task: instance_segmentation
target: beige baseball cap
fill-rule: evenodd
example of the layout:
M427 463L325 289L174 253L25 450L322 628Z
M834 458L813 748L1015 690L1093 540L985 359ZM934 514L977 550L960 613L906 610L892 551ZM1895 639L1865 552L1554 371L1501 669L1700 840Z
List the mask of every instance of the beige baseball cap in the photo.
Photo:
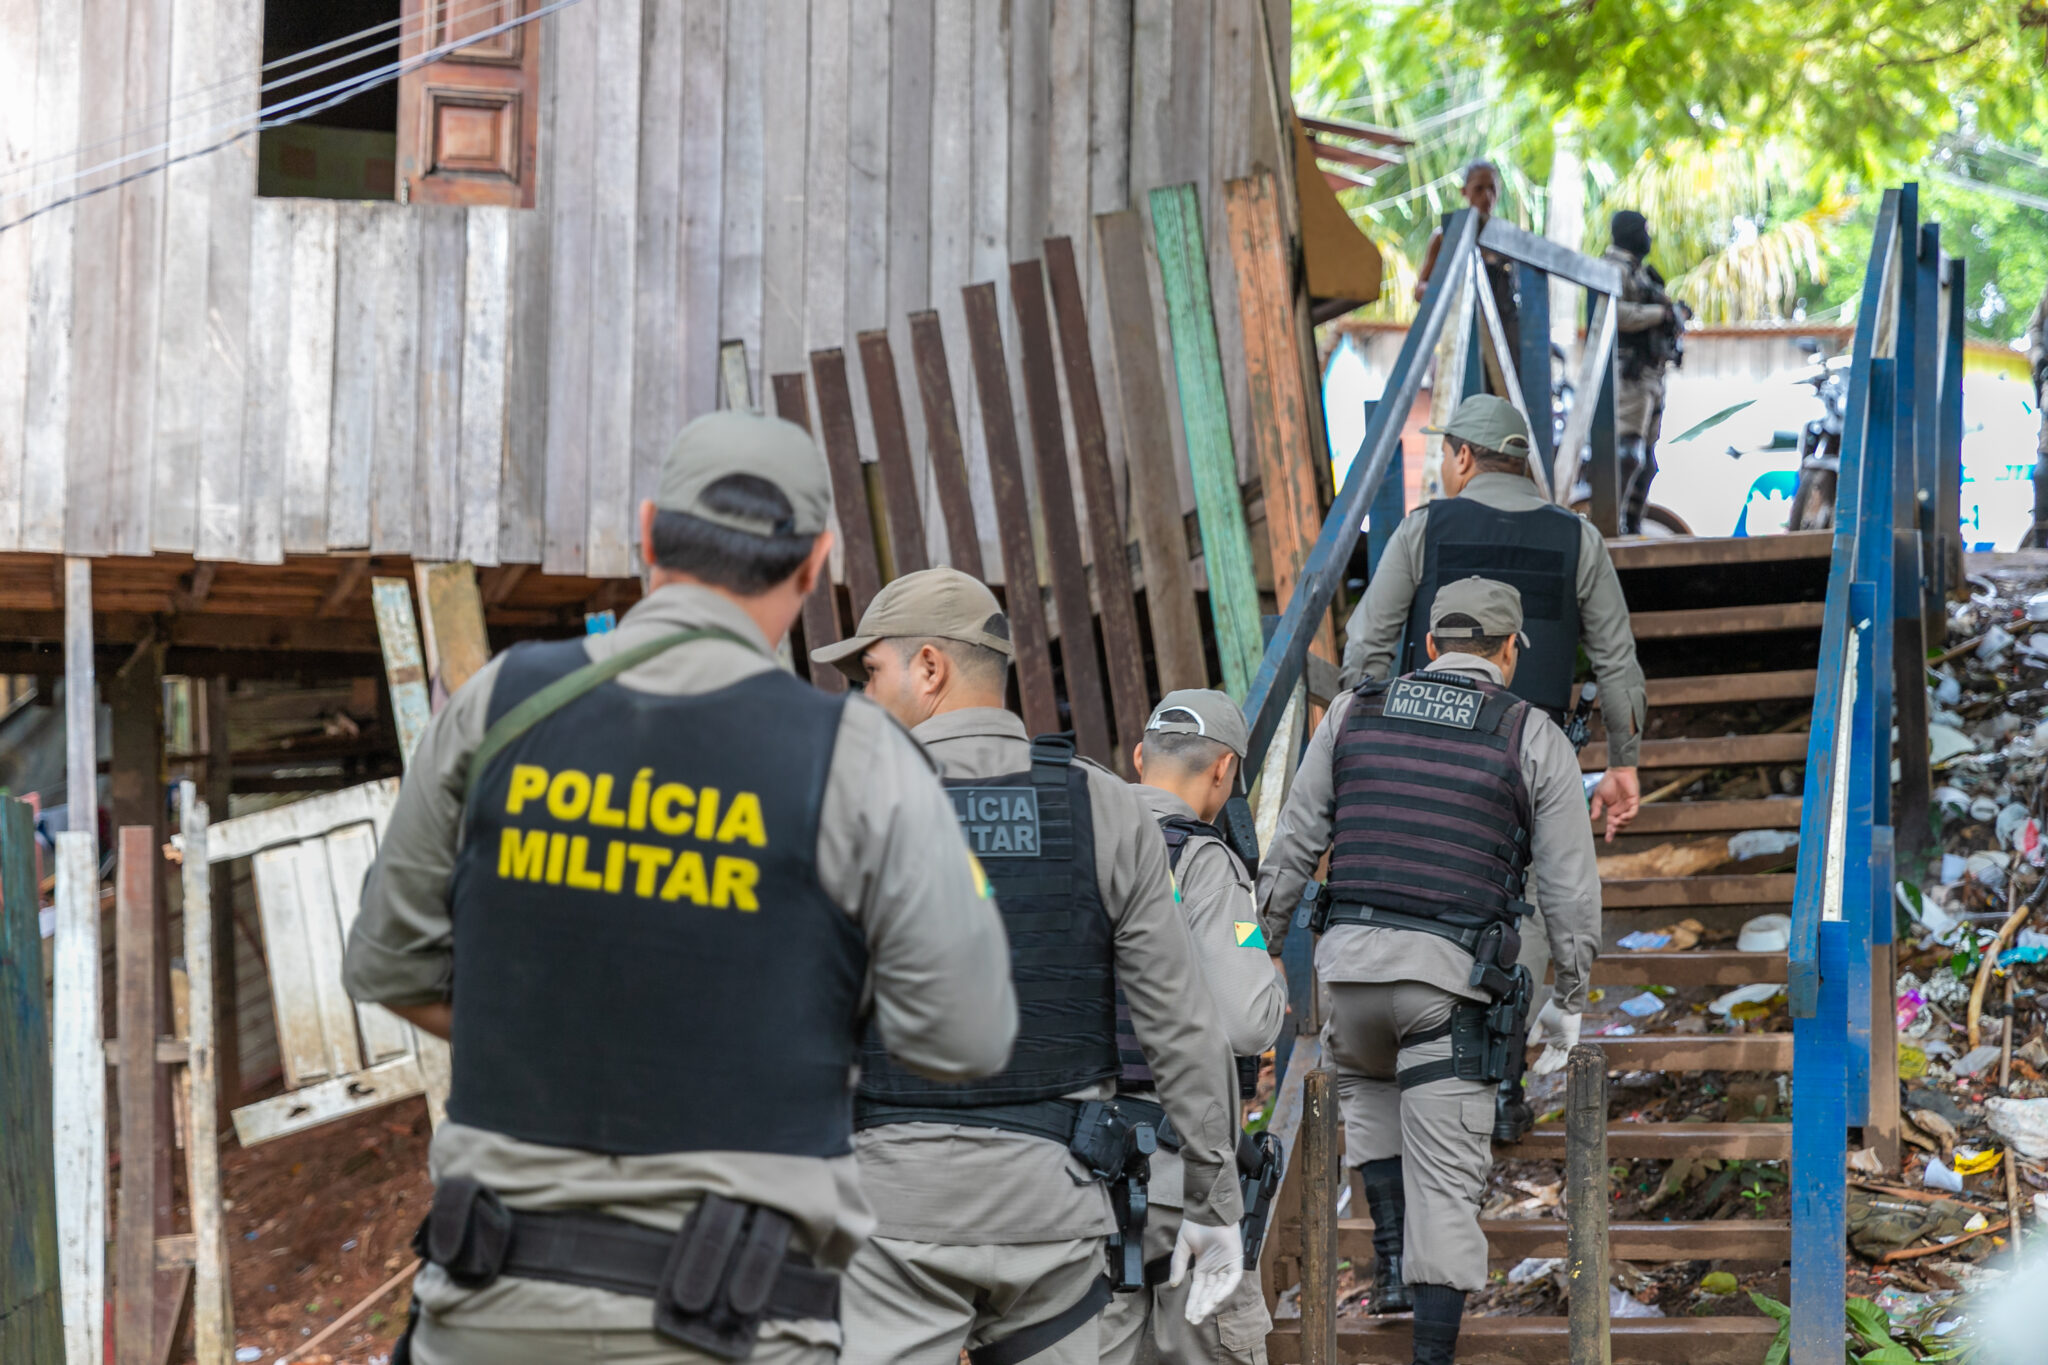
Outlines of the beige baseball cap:
M1246 756L1249 739L1248 727L1240 707L1223 692L1206 689L1182 689L1167 693L1153 711L1146 726L1147 732L1200 735L1224 745L1241 760Z
M1515 635L1523 648L1530 644L1522 630L1523 612L1519 590L1508 584L1475 576L1448 583L1439 589L1430 609L1430 633L1440 641ZM1450 615L1463 615L1478 621L1477 627L1440 627L1439 622Z
M695 419L684 428L664 458L653 502L658 509L681 512L743 534L765 537L778 534L813 536L825 531L832 506L830 480L825 458L807 431L793 423L752 411L720 410ZM789 501L794 515L779 523L720 511L703 505L702 495L712 483L734 474L754 475L776 486Z
M1528 425L1512 404L1503 398L1488 394L1479 394L1464 399L1443 427L1428 426L1423 429L1427 434L1439 434L1514 458L1527 458L1531 449Z
M861 618L854 637L810 651L812 661L833 664L855 682L866 682L867 672L861 656L868 647L882 639L950 639L987 648L1009 657L1013 652L1007 619L991 590L979 580L948 566L910 573L892 581L876 595Z

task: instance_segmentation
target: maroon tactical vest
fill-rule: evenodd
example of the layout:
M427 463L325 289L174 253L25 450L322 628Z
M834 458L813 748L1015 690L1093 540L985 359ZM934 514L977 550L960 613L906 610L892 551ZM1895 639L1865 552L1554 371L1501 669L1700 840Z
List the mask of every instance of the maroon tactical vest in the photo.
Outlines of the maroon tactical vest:
M1475 928L1510 914L1510 904L1521 900L1530 847L1531 804L1518 759L1531 704L1490 683L1451 673L1421 672L1357 690L1334 755L1335 811L1328 883L1333 903L1369 905Z

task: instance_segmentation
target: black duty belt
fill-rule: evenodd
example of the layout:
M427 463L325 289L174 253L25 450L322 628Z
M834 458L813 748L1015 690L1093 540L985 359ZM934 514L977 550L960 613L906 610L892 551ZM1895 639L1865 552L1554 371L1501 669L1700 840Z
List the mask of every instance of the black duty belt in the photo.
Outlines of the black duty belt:
M1134 1122L1152 1126L1158 1148L1170 1151L1178 1151L1183 1143L1169 1116L1160 1103L1131 1094L1119 1094L1115 1102L1118 1108Z
M1333 902L1328 910L1327 925L1352 924L1423 932L1448 940L1469 953L1476 952L1479 940L1486 926L1461 927L1447 923L1434 917L1387 909L1354 902Z
M856 1102L854 1128L860 1130L896 1123L923 1122L996 1129L1043 1137L1067 1147L1072 1143L1082 1112L1084 1102L1058 1099L1009 1104L964 1106L906 1105L863 1099Z
M474 1181L454 1177L437 1186L432 1210L415 1237L414 1249L464 1288L480 1288L503 1276L560 1282L654 1299L653 1330L667 1338L727 1360L749 1356L762 1320L838 1319L839 1275L817 1268L808 1255L788 1248L794 1222L778 1211L707 1194L678 1231L666 1231L594 1212L534 1212L508 1209L491 1190Z

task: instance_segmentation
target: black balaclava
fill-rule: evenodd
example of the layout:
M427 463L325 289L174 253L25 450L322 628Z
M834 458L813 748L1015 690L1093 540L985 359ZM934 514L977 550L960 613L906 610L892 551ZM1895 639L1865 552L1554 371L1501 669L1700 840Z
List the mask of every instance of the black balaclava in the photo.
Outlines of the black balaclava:
M1611 239L1613 244L1641 259L1647 258L1651 248L1651 238L1645 217L1641 213L1631 210L1623 210L1614 214L1611 220Z

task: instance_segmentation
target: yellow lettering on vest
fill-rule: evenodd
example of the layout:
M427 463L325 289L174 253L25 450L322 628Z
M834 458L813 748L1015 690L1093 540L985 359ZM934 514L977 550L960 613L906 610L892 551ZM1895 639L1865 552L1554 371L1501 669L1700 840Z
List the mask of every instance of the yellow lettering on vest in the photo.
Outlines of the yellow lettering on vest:
M505 807L506 814L517 814L528 801L542 796L547 791L549 775L545 768L537 765L519 764L513 768L508 789Z
M548 812L558 820L571 821L582 818L589 804L591 792L590 778L582 772L574 769L564 769L554 774L547 792Z
M719 908L730 907L749 912L758 910L758 901L755 894L759 873L758 865L751 860L729 856L720 856L715 859L713 871L712 905Z
M597 890L603 887L603 877L586 867L589 842L588 836L573 836L569 842L569 856L565 879L567 886L579 889Z
M697 905L707 905L709 898L702 855L692 850L678 854L674 866L660 892L662 899L672 901L686 899Z
M694 817L690 809L695 798L691 788L680 783L665 783L653 790L651 803L650 818L655 830L662 834L672 836L687 834L693 827Z
M656 891L656 880L660 870L670 862L673 857L672 851L666 847L634 843L627 846L627 853L636 866L634 894L641 898L652 898Z
M568 836L561 833L549 834L548 855L545 880L549 885L558 885L562 883L568 843Z
M628 827L636 831L646 829L653 768L641 768L636 775L629 795Z
M546 859L548 840L546 832L541 830L524 831L508 828L502 831L498 876L502 879L538 881L542 880Z
M615 894L622 890L627 850L627 845L621 841L613 841L607 845L604 874L604 891Z
M588 817L591 824L599 827L622 828L626 825L626 813L612 807L610 803L615 779L611 773L597 774Z
M736 794L719 826L716 837L718 842L725 843L744 841L756 847L764 847L767 843L763 819L758 796L751 792L741 792Z
M698 840L707 842L713 840L720 803L720 791L716 788L706 787L699 790L695 836Z

